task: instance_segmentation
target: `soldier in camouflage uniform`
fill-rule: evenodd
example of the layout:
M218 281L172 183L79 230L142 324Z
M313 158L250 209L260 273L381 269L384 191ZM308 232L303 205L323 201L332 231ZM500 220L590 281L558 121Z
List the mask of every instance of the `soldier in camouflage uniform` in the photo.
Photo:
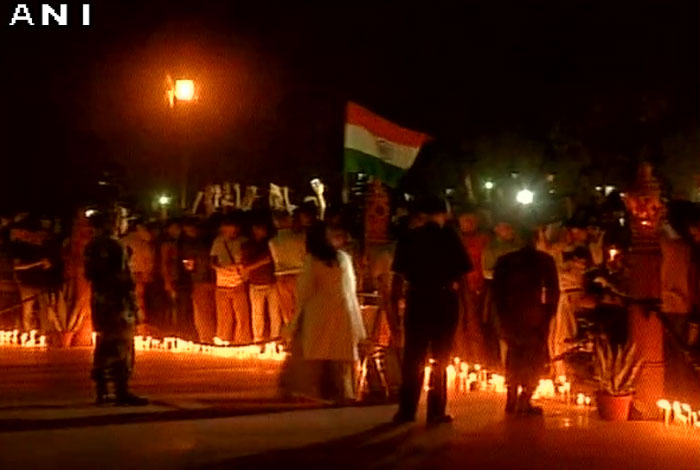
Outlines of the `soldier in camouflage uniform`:
M110 213L100 213L91 218L95 229L95 236L85 249L85 274L92 286L92 320L96 336L92 377L96 384L97 396L97 403L101 404L106 401L108 393L108 381L114 382L117 405L147 405L149 400L132 395L127 388L134 362L134 329L139 314L134 297L134 287L127 264L125 250L115 237L115 219Z

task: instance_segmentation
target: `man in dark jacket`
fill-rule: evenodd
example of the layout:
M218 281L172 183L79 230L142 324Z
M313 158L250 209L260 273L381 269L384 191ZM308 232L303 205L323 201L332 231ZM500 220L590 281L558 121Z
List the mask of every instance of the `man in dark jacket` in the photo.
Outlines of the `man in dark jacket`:
M133 366L134 356L134 329L138 314L134 293L134 285L127 265L126 252L114 235L116 227L114 217L108 213L101 213L94 216L92 220L95 230L95 237L85 248L85 274L92 286L92 321L96 336L92 377L96 384L98 405L104 403L108 395L107 381L111 380L115 386L117 405L148 405L148 400L132 395L127 388Z
M548 359L547 342L550 320L556 312L559 299L559 286L556 266L553 258L549 254L535 250L535 232L531 230L523 230L522 236L525 246L517 251L502 256L496 263L493 285L497 313L499 320L501 337L508 346L506 361L506 378L508 389L506 413L541 414L542 410L532 405L530 400ZM522 386L520 395L517 391Z
M428 394L428 422L434 424L449 422L453 419L445 413L447 397L446 371L459 316L458 308L459 302L458 294L459 282L463 275L473 269L456 231L445 226L446 214L444 201L428 199L419 206L419 211L428 215L428 221L422 226L411 231L398 242L392 270L408 282L407 306L404 320L405 341L399 411L393 420L398 423L414 421L421 390L423 373L429 349L433 360L430 390Z

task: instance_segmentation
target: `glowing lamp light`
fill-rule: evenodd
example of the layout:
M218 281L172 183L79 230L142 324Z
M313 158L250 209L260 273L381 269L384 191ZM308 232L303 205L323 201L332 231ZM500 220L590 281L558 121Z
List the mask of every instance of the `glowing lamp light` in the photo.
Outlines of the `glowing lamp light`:
M175 81L175 98L179 101L183 101L188 102L194 100L195 92L194 82L195 81L191 80L180 79Z
M171 201L171 199L170 197L166 195L163 195L159 197L158 201L160 205L165 206L169 205Z
M97 211L93 209L89 209L85 211L85 217L88 218L92 217L96 212Z
M614 261L619 252L618 250L614 248L610 248L609 251L609 256L611 261Z
M486 181L484 184L484 188L488 190L490 190L494 188L494 183L491 181Z
M534 193L531 191L527 189L521 189L516 195L516 201L521 204L524 205L529 205L533 203L534 199Z

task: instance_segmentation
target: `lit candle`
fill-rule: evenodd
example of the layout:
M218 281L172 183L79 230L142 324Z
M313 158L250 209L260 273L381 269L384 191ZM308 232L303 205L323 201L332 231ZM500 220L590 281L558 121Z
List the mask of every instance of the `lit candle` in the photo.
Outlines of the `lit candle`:
M656 403L658 407L664 411L664 422L665 426L668 426L670 421L670 415L672 407L668 400L663 399L659 399Z
M426 365L424 369L424 382L423 387L425 391L429 391L430 389L430 381L431 371L432 369L430 365Z
M689 404L685 403L681 405L681 409L686 413L687 413L687 416L685 416L686 420L686 424L692 425L692 410Z
M448 391L450 390L454 390L458 385L455 380L457 375L454 365L450 364L446 369Z

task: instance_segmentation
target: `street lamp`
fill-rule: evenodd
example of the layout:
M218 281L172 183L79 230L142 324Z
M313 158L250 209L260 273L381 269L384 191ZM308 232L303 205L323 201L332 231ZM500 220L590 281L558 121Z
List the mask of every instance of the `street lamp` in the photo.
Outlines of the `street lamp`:
M189 102L194 100L195 94L195 88L193 80L185 79L180 79L175 81L175 100L180 101Z
M484 185L484 188L488 190L490 190L494 188L494 183L491 181L486 181Z
M196 102L198 98L198 90L194 80L186 78L173 79L170 75L166 75L166 95L170 109L174 109ZM181 208L185 209L187 205L188 176L190 165L189 156L184 148L182 153L181 176L181 185L180 200ZM183 132L189 132L190 123L184 122L182 127L186 130ZM188 113L177 118L181 120L186 120ZM180 138L185 139L185 137Z
M529 205L533 203L534 199L534 193L531 191L527 189L521 189L516 195L516 201L519 203L523 205Z
M198 90L194 80L185 78L173 79L170 75L166 75L166 96L170 108L175 108L178 103L189 103L197 101L198 97Z
M170 205L171 201L171 197L167 195L163 194L164 195L159 196L157 200L158 204L160 205L161 215L162 219L165 220L167 219L168 207Z

